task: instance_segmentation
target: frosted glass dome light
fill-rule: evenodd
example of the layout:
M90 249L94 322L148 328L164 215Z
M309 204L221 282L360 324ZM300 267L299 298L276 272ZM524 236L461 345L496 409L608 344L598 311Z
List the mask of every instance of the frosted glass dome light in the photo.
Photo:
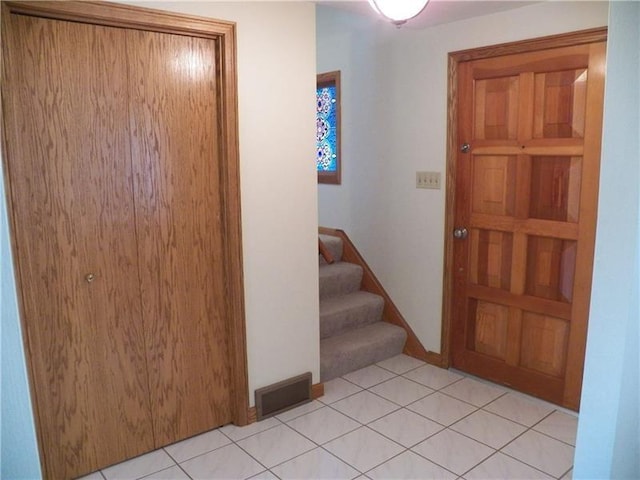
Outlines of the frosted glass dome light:
M376 12L389 20L396 25L402 25L422 12L426 6L429 0L369 0L369 3Z
M420 14L429 1L430 0L369 0L369 3L373 9L381 15L389 20L396 25L400 26Z

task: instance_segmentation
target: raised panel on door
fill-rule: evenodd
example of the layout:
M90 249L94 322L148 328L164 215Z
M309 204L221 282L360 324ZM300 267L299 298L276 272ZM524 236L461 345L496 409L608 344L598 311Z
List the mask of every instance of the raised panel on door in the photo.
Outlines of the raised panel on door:
M151 398L157 447L231 422L230 353L228 339L224 277L224 228L221 220L220 157L216 60L217 46L215 40L131 30L128 35L128 54L131 62L130 77L132 104L131 126L135 177L136 212L143 314L145 323Z
M454 241L454 277L452 335L452 362L455 367L577 409L587 324L594 240L603 84L604 42L469 61L459 64L458 103L458 139L471 145L469 151L457 154L455 226L467 228L468 236Z
M518 122L518 109L519 79L517 75L501 76L493 78L477 79L474 84L474 94L473 98L474 104L474 138L484 140L515 140L517 136Z
M145 362L145 342L141 317L129 142L126 45L122 30L12 14L3 16L3 44L4 66L3 103L6 132L6 156L20 297L44 476L54 479L75 477L144 452L154 447Z
M566 70L535 73L534 79L535 85L534 108L534 127L533 138L583 138L585 129L587 68L579 68Z

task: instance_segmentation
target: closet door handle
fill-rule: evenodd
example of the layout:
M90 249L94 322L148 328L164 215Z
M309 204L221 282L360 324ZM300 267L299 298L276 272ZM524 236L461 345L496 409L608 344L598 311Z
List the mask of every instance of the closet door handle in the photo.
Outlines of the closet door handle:
M95 280L96 276L92 273L89 273L84 276L86 277L84 277L87 283L91 283Z

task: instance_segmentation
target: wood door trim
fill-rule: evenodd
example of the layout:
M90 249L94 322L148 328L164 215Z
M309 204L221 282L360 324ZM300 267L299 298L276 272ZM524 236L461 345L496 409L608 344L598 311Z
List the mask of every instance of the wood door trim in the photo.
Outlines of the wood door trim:
M607 40L607 27L597 28L541 37L514 42L498 44L489 46L457 51L449 53L449 59L455 58L456 63L480 59L496 57L506 55L523 53L546 49L566 47L605 41Z
M236 28L235 23L107 2L2 2L2 19L4 24L12 13L100 25L193 36L214 39L217 45L219 56L217 74L218 97L220 101L219 121L220 154L222 159L220 175L222 179L221 197L224 231L224 265L230 346L232 421L238 425L246 425L249 421L247 413L249 404L242 255L238 130L236 41ZM16 219L10 214L12 231L16 231ZM10 188L7 188L7 201L12 209ZM14 257L19 253L18 247L12 239ZM21 321L24 322L24 308L20 300ZM6 141L3 134L3 152L6 158ZM16 278L20 278L19 267L16 264ZM34 385L30 379L32 390Z
M122 4L96 1L70 1L66 2L50 1L27 1L23 2L3 2L8 14L21 14L53 19L73 21L92 24L152 31L162 33L171 33L225 40L225 36L235 30L235 22L212 19Z
M520 41L452 52L448 56L447 130L446 173L447 177L446 186L444 242L445 246L443 284L442 323L441 352L442 365L446 368L451 365L451 336L453 289L454 277L452 273L454 262L453 249L454 245L451 233L455 227L456 183L458 148L458 133L457 129L458 119L457 99L458 95L458 65L463 62L506 55L530 52L536 50L564 47L606 41L608 31L607 27L603 27Z

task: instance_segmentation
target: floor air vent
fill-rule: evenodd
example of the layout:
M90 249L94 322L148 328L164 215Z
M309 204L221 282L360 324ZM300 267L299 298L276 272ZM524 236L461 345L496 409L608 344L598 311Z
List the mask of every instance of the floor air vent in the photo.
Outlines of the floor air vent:
M258 421L278 414L303 404L311 401L311 394L312 378L311 371L307 373L287 379L269 386L258 389L255 392L256 418Z

